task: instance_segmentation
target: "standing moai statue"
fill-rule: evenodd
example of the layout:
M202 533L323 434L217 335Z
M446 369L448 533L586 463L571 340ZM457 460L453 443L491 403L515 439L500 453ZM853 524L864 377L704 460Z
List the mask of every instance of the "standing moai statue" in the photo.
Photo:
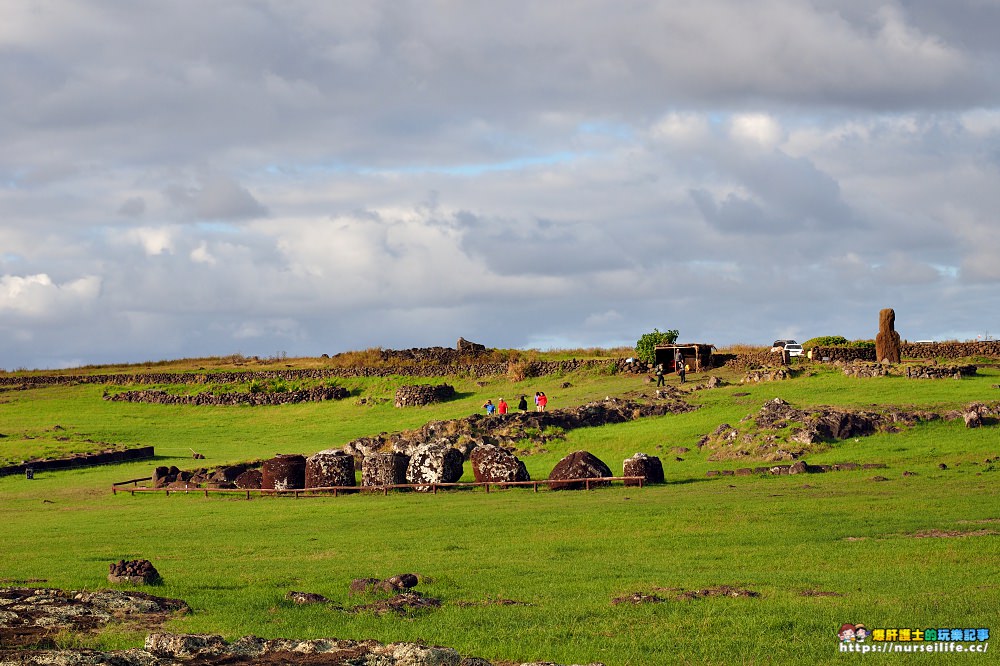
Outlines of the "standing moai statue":
M875 339L876 357L877 362L899 363L901 359L901 353L900 336L894 329L895 314L893 309L888 308L880 310L879 319L879 331Z

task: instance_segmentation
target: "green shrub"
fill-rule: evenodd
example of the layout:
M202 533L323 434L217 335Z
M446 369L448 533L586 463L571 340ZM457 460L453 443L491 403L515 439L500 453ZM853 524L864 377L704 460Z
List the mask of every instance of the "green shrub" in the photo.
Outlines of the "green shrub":
M679 331L675 329L669 329L666 331L662 332L655 328L653 332L647 333L642 335L637 342L635 348L636 355L639 360L649 363L655 362L655 346L661 344L671 344L675 342L679 335Z
M842 346L847 345L849 341L844 336L820 336L809 339L802 344L803 350L807 351L815 347Z

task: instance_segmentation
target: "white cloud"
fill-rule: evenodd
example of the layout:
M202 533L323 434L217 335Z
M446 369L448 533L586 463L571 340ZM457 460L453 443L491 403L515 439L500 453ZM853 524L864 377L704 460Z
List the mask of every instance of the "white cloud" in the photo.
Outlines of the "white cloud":
M0 313L37 320L48 320L75 316L96 300L100 292L101 280L96 276L86 276L57 285L46 273L24 276L8 275L0 276Z
M730 121L730 134L738 142L755 146L764 149L773 149L782 139L783 135L782 128L775 118L767 114L760 113L736 114Z
M173 252L176 230L171 227L165 226L161 227L140 227L129 229L124 233L124 238L128 241L140 245L146 254L152 256Z
M192 261L196 263L211 264L217 264L216 260L209 250L207 242L203 241L189 254Z

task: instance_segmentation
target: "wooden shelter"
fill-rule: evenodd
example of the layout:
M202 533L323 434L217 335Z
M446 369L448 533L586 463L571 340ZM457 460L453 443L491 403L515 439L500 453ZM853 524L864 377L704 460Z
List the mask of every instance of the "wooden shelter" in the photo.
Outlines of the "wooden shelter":
M655 358L654 365L663 364L664 369L669 372L676 371L675 357L678 351L682 354L683 361L690 371L702 371L712 368L712 350L715 349L714 345L702 343L678 343L674 344L659 344L654 347Z

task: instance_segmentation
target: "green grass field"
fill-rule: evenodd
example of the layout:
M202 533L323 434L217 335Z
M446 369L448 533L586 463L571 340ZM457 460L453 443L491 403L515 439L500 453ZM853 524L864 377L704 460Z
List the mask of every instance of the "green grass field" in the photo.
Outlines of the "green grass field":
M165 579L153 593L186 600L196 612L169 624L174 631L308 638L328 636L433 643L492 660L625 664L837 663L857 655L838 655L836 631L845 622L863 622L869 627L988 627L994 630L1000 601L1000 465L984 462L1000 454L997 425L969 431L960 421L934 421L903 432L844 441L806 459L811 463L883 462L888 468L796 476L705 477L706 471L747 465L711 461L694 444L722 422L735 423L773 397L804 405L919 406L940 411L998 398L996 368L966 380L849 379L826 367L812 376L748 387L735 385L690 394L697 411L574 432L524 460L533 478L545 478L556 461L571 450L588 449L620 474L623 459L638 451L661 456L669 483L658 487L534 493L524 489L290 499L110 494L111 482L149 475L155 464L191 468L335 447L357 437L475 413L486 399L545 390L554 408L653 389L635 377L591 371L513 383L501 376L481 386L474 379L450 378L460 397L428 408L397 410L390 403L358 406L356 396L389 397L405 377L342 380L355 395L345 401L260 408L175 407L102 401L102 387L85 385L0 393L0 459L19 460L25 455L23 435L60 427L77 439L156 447L157 461L38 474L35 480L0 477L0 579L43 578L47 587L105 588L108 562L120 559L149 558ZM441 608L405 618L294 605L283 598L289 589L320 593L346 606L362 602L346 594L351 578L411 572L430 578L416 589L445 603ZM756 598L718 597L638 605L611 605L612 598L662 587L695 590L728 584L760 593ZM139 646L143 634L114 627L83 642L100 647ZM933 656L935 662L992 661L988 655ZM458 605L499 598L521 601L526 605ZM190 460L190 448L206 454L207 461ZM917 657L882 655L903 664Z

